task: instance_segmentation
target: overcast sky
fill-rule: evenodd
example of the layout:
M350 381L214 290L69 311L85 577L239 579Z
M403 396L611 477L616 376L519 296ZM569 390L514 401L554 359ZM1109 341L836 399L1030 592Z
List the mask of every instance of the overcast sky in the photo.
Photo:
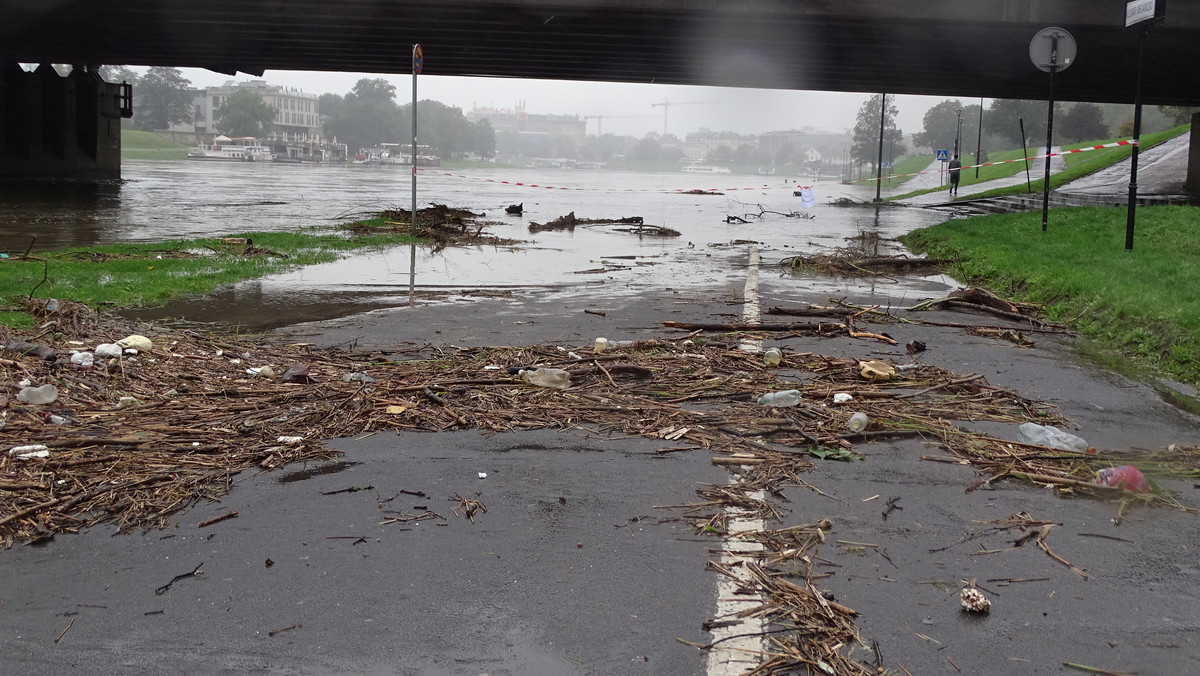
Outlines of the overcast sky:
M640 137L650 131L663 133L664 107L651 105L668 101L667 130L681 137L705 127L715 131L734 131L749 134L809 127L830 131L852 130L858 110L869 95L861 94L709 87L432 76L418 76L418 99L432 99L468 112L475 107L513 108L523 102L527 113L602 116L603 132ZM398 103L410 102L412 94L412 75L282 71L267 71L262 78L270 84L293 87L315 94L349 92L359 79L382 77L396 86ZM900 108L899 126L906 134L920 131L924 112L946 97L899 96L897 102ZM240 73L236 78L206 70L186 68L180 71L196 87L218 86L230 80L245 81L256 79ZM597 134L598 120L588 118L588 134Z

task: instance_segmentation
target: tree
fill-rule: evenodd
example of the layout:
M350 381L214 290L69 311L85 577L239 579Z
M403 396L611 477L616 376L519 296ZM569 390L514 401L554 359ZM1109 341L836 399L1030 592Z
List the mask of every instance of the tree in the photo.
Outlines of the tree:
M662 153L661 146L655 138L651 138L651 134L647 134L647 136L640 140L633 149L632 155L635 160L654 161L661 159Z
M1176 125L1184 124L1189 122L1193 113L1200 111L1200 108L1181 106L1158 106L1159 111Z
M1103 111L1100 106L1088 103L1077 103L1065 112L1062 117L1061 132L1064 138L1077 142L1104 139L1109 136L1109 130L1103 119Z
M138 86L135 91L137 102L135 110L134 127L141 130L167 129L172 125L190 122L193 118L192 104L193 96L189 89L191 82L183 77L179 69L163 67L152 67L138 81Z
M249 137L264 136L276 116L276 109L268 104L256 93L247 89L239 89L229 96L214 113L215 126L221 132L230 136Z
M945 100L928 109L923 118L923 131L913 135L913 141L918 146L934 150L943 149L950 150L954 148L956 139L960 141L959 153L965 155L972 154L978 139L980 106L976 104L964 106L960 100Z
M365 78L359 80L348 94L329 110L325 130L327 135L336 136L349 147L352 153L359 149L386 142L399 142L405 137L400 118L400 110L394 99L395 87L382 78ZM323 114L326 100L323 96L321 100Z
M1014 147L1026 147L1026 140L1035 147L1041 146L1046 134L1047 106L1046 102L1003 99L994 99L989 107L987 128L990 134L994 134L1013 144ZM1021 139L1021 123L1023 119L1026 139Z
M883 102L882 95L874 95L860 106L853 134L851 156L855 161L873 163L878 159L881 110ZM890 147L896 156L903 155L906 150L903 140L903 133L895 124L898 111L893 99L887 105L884 117L884 129L883 140L885 147Z

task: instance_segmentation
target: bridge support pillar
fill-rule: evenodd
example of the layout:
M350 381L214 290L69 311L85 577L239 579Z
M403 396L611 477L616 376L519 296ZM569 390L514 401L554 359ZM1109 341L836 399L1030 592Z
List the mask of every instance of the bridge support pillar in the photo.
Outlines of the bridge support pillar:
M63 78L48 64L42 64L35 72L27 72L15 63L0 63L0 181L57 179L104 180L121 178L121 118L131 116L131 91L128 85L105 83L96 71L76 65L69 76Z
M1187 175L1184 187L1185 191L1192 193L1200 193L1200 132L1200 113L1193 113L1191 120L1192 130L1190 140Z

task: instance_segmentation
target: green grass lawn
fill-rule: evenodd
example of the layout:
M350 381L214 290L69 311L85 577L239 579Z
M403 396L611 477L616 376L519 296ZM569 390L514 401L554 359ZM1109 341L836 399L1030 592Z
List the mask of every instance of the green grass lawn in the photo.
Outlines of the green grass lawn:
M159 243L121 244L32 253L27 259L16 253L0 260L0 323L21 328L29 326L31 319L22 309L25 297L78 301L93 307L155 306L184 295L207 293L224 284L264 276L300 266L328 262L356 249L406 244L412 241L407 236L383 233L349 237L339 232L313 230L286 233L244 233L232 236L250 238L255 249L247 253L245 244L228 244L219 237ZM381 225L382 218L363 223Z
M1133 251L1124 250L1127 211L1123 209L1087 207L1051 210L1046 233L1041 232L1041 214L1034 212L994 215L951 221L909 233L900 239L913 251L959 260L950 273L962 282L985 287L1005 297L1043 304L1049 320L1066 323L1091 341L1089 347L1193 385L1200 385L1200 241L1196 237L1197 208L1182 206L1155 206L1138 208Z
M190 146L176 143L150 132L126 129L122 131L121 139L122 147L122 159L128 159L185 160Z

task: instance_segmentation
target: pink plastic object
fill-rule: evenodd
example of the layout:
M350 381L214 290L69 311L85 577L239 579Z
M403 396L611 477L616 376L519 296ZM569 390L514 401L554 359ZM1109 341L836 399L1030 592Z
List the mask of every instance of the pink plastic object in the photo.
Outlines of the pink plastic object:
M1116 467L1100 469L1097 473L1098 481L1105 485L1137 492L1144 492L1150 490L1150 485L1143 475L1136 467L1129 465L1124 465Z

